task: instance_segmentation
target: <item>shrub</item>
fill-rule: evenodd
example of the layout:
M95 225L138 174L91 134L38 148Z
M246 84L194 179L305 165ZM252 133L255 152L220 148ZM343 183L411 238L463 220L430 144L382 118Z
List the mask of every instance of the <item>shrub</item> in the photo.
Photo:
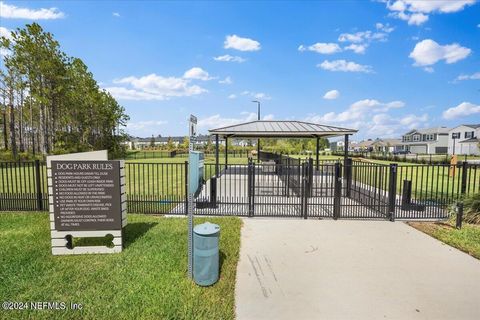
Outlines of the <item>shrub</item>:
M480 224L480 193L476 193L466 196L464 199L464 221L468 223L476 224Z

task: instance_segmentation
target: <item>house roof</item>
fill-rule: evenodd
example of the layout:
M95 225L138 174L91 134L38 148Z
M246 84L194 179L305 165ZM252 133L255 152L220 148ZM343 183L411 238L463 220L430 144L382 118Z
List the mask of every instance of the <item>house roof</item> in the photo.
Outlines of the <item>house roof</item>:
M414 133L425 134L443 133L447 133L451 130L449 128L445 127L432 127L434 128L415 129L411 130L404 135L409 135Z
M379 140L372 141L374 145L383 146L395 146L403 144L401 143L403 142L399 139L379 139Z
M365 141L360 141L359 144L358 142L356 146L359 147L368 147L370 146L375 142L371 140L367 140Z
M480 124L462 124L458 126L455 126L457 127L451 129L450 131L457 129L459 127L464 126L469 127L473 129L475 129L480 128Z
M304 137L329 137L348 134L355 134L358 130L312 123L292 120L288 121L268 120L258 120L220 128L218 128L209 130L209 133L213 135L217 134L222 136L233 137Z
M474 137L475 138L471 138L458 142L461 143L476 143L480 141L478 138Z

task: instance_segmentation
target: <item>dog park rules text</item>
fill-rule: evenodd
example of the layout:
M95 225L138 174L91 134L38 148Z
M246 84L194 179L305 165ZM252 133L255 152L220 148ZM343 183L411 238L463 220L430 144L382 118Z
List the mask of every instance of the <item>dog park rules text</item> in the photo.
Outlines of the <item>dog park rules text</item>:
M54 215L56 230L67 231L72 230L76 231L83 230L112 230L121 229L120 169L118 161L52 161L52 178Z

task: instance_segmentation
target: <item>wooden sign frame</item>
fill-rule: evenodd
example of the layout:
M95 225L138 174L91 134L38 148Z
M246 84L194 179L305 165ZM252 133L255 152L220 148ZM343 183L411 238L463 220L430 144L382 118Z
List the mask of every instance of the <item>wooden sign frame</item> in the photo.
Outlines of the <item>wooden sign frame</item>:
M123 231L127 223L127 209L125 183L125 162L121 160L108 161L106 151L100 152L89 152L47 157L47 174L49 201L52 255L90 254L118 253L122 251L123 247ZM109 162L118 162L119 172L119 181L113 183L119 183L121 226L112 230L57 230L55 218L54 209L55 204L54 199L52 168L52 161L78 161L96 163L100 160L102 163ZM113 247L101 246L76 246L72 248L69 246L74 238L81 238L104 237L109 235L113 236Z

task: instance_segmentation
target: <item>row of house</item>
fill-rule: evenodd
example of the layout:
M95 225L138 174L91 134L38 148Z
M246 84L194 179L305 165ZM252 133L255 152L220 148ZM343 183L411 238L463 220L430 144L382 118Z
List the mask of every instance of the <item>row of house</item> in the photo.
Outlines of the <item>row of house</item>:
M152 142L154 147L160 147L165 146L171 141L175 148L176 148L183 143L186 137L184 136L176 136L166 137L158 136L156 137L145 138L135 137L130 137L125 143L126 147L131 150L141 150L152 147ZM200 135L196 137L195 146L203 146L207 145L208 141L213 144L215 143L215 138L212 136L204 135ZM232 145L245 147L243 146L251 145L256 146L256 140L232 139ZM219 142L220 145L225 145L225 142L222 138Z
M378 152L401 153L401 152L419 154L445 154L480 155L479 145L480 131L480 124L463 124L452 129L445 127L438 127L422 129L413 129L406 133L399 139L386 139L366 140L358 142L351 142L348 150L360 152L364 151L371 152ZM343 142L339 141L337 144L337 149L344 149Z
M398 139L384 139L366 140L358 142L353 141L349 143L349 151L366 152L411 153L416 154L445 154L480 155L479 145L480 133L480 124L463 124L451 129L444 127L438 127L423 129L415 129L411 130ZM170 139L175 147L177 147L184 142L185 137L181 136L173 137L164 137L158 136L151 138L145 138L131 137L126 143L127 148L132 149L142 149L151 147L152 141L155 147L166 146ZM196 146L205 146L208 142L215 143L213 136L203 135L198 135L196 142ZM232 139L232 145L237 146L256 146L256 140L240 139ZM331 150L344 150L344 145L342 140L331 144ZM219 144L224 145L224 141L222 139Z

